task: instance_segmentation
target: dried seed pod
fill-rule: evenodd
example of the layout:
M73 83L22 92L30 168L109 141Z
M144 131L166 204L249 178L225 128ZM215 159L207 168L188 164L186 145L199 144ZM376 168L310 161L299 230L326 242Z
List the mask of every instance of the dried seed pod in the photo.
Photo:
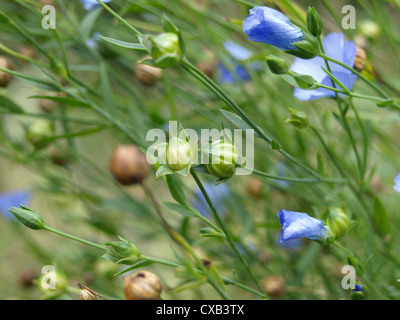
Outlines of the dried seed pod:
M4 69L14 70L14 65L12 61L8 58L4 56L0 56L0 67ZM11 80L11 75L5 72L1 71L0 72L0 87L4 87L8 86L8 85Z
M23 270L20 276L20 281L21 285L28 288L28 287L32 287L34 285L34 281L38 276L38 275L35 269L31 268L29 268Z
M19 49L19 53L24 56L31 58L34 58L35 54L35 51L31 46L25 45ZM26 60L21 60L24 62L26 62Z
M262 194L262 190L264 185L264 183L261 179L255 178L251 178L247 181L246 186L246 190L249 194L258 199L259 198L260 198Z
M139 148L133 145L120 145L115 149L111 158L110 164L110 168L111 172L115 178L120 184L125 185L129 185L139 183L143 181L148 174L150 170L150 166L147 160L145 155L141 152Z
M69 161L71 156L70 153L63 149L57 148L59 147L56 147L52 148L50 156L52 163L59 166L66 166Z
M356 53L354 61L354 69L360 72L364 69L366 63L367 57L365 50L359 47L356 47Z
M159 300L162 289L162 286L160 281L157 276L150 272L146 271L139 271L124 279L124 293L126 300Z
M144 64L136 64L136 76L140 82L146 85L151 86L155 84L162 76L162 69L148 65Z
M80 292L80 300L97 300L96 296L88 290L86 289L81 289Z
M214 72L216 67L216 61L202 61L197 64L197 68L200 70L209 77L212 78Z
M272 297L280 297L284 294L285 280L281 276L277 276L273 275L265 278L266 279L261 280L261 284L263 288L268 295Z

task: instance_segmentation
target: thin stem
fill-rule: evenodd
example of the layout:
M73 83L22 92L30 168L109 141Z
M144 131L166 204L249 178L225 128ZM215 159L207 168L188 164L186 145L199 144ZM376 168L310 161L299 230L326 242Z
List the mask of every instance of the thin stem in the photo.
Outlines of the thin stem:
M254 121L250 119L247 115L226 93L212 80L203 73L186 59L184 59L181 65L185 71L187 71L201 82L208 88L218 96L237 114L264 140L269 144L271 144L273 139L268 136ZM321 178L319 174L312 169L305 165L300 162L284 150L281 148L277 151L280 153L291 162L300 167L309 173L316 177Z
M43 229L54 233L59 235L82 243L99 249L107 251L107 250L106 246L95 243L69 234L63 232L52 228L48 226L45 226Z
M221 229L225 235L228 242L237 256L244 266L253 280L256 284L261 292L265 291L264 290L259 281L248 264L246 260L237 248L235 244L232 236L229 230L225 226L220 217L211 200L208 195L208 194L199 178L196 173L195 170L191 169L191 174L193 178L196 182L212 212L214 218Z

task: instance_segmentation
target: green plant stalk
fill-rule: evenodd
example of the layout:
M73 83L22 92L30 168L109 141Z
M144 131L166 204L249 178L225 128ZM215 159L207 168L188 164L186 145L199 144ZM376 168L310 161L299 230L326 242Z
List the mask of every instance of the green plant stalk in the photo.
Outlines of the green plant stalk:
M213 92L218 96L256 132L259 136L269 144L272 144L272 139L263 132L247 115L217 84L203 73L186 59L185 58L181 64L182 68L195 77ZM300 162L284 150L281 148L277 151L280 153L291 162L300 167L309 173L319 178L323 178L319 174L312 169Z
M201 191L205 199L213 214L215 220L225 235L228 242L239 259L242 263L253 280L261 292L265 292L259 281L248 264L246 260L237 248L233 240L233 238L230 232L226 227L219 216L219 215L207 193L202 183L196 173L192 168L191 170L191 174L196 183Z

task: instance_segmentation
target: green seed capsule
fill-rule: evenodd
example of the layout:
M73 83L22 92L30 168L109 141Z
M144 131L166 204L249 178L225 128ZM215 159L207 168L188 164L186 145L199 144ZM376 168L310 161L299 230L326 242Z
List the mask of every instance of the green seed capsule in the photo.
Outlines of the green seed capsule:
M209 164L206 165L208 172L214 176L223 179L227 178L231 176L235 173L236 169L236 164L239 156L236 147L231 143L220 140L212 143L209 148Z
M181 138L173 137L169 142L167 148L166 155L166 159L168 164L173 170L177 171L181 170L185 168L193 162L195 157L195 152L189 142Z

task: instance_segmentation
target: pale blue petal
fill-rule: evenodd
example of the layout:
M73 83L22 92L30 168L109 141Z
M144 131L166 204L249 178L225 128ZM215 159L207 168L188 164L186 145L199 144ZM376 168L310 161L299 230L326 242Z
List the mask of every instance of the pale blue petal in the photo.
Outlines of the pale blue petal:
M296 49L291 43L302 40L304 36L301 30L292 24L290 20L285 15L278 11L268 7L264 7L256 6L250 10L250 14L243 22L243 30L248 36L248 40L258 42L266 43L274 46L282 50Z
M22 204L27 206L30 200L31 196L30 192L26 191L10 191L12 192L8 192L0 194L0 213L3 215L7 218L13 217L13 216L8 210L13 207L19 207L21 203Z
M100 5L96 0L81 0L81 1L83 5L86 10L91 10ZM111 1L112 0L102 0L102 2L107 3Z
M394 180L395 184L394 186L395 192L396 190L399 194L400 192L400 173L398 174L397 175Z
M225 43L224 41L224 48L228 51L231 56L237 60L242 61L249 59L252 55L252 52L241 46L235 43L230 41L226 41Z
M324 226L323 221L312 217L307 214L285 210L281 210L278 214L279 221L282 227L282 231L281 242L297 238L301 238L305 237L313 240L326 239L327 235L327 228Z

